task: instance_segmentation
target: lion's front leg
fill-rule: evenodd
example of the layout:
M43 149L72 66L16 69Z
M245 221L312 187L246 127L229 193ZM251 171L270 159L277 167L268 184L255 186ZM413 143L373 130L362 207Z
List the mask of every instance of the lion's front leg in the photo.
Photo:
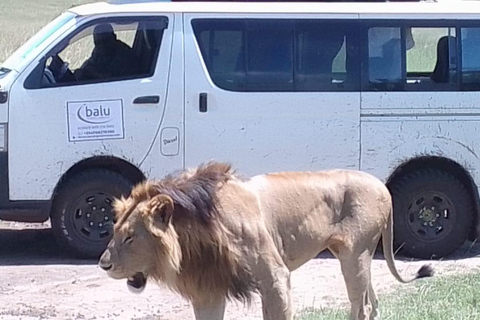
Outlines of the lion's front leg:
M286 266L272 242L267 236L266 241L262 241L256 257L256 262L253 272L262 301L263 317L264 320L293 320L294 314L292 304L290 282L290 271Z
M226 303L226 297L218 297L220 298L198 301L192 301L195 317L196 320L223 320L225 311ZM208 296L208 292L204 294Z
M290 278L290 271L284 266L280 266L271 266L261 281L259 281L259 289L262 299L263 320L293 320L293 310L291 297Z

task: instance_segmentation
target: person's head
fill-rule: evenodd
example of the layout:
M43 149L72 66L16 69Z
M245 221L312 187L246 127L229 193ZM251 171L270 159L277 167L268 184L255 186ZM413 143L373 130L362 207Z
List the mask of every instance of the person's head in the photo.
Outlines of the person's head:
M104 24L100 24L95 27L93 33L95 46L99 46L103 45L108 44L116 40L116 36L114 32L113 28L110 24L106 23Z

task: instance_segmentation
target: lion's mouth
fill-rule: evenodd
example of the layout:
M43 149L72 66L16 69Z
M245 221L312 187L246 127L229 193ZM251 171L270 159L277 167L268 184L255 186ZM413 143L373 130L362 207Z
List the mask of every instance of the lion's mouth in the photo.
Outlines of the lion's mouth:
M138 293L142 292L145 288L147 280L143 273L139 272L140 273L136 273L133 277L129 277L127 280L127 285L130 291L135 292L133 293Z

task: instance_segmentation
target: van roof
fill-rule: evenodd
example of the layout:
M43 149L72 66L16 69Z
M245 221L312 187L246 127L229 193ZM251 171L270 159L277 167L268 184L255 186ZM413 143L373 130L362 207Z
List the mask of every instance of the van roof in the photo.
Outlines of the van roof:
M87 15L117 13L173 13L177 12L184 13L278 13L357 14L361 17L371 18L378 17L414 18L421 16L425 18L472 18L477 19L480 12L480 1L473 1L449 0L437 2L363 2L343 2L339 3L325 2L200 2L144 1L136 2L120 1L98 2L68 9L79 15Z

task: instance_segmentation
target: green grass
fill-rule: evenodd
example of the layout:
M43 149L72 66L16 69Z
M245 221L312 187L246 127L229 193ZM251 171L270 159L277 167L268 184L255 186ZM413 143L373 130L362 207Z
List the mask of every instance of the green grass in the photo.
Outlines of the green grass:
M320 310L314 309L306 309L301 312L300 315L295 318L297 320L346 320L349 316L347 311L338 309L324 309Z
M382 320L422 320L426 319L445 320L472 320L480 318L480 297L478 289L480 282L480 273L451 276L441 276L420 280L413 284L405 285L394 293L385 295L379 297L379 307ZM307 309L300 313L296 320L327 320L348 319L348 311L344 309L334 309L312 310Z
M434 69L437 57L437 44L439 39L443 36L448 35L449 29L447 28L412 28L412 35L416 43L414 47L407 51L407 72L430 72Z
M303 311L302 311L300 315L296 317L296 320L322 320L326 319L331 320L343 320L348 319L348 313L346 310L334 309L327 309L319 310L311 309L307 309Z

